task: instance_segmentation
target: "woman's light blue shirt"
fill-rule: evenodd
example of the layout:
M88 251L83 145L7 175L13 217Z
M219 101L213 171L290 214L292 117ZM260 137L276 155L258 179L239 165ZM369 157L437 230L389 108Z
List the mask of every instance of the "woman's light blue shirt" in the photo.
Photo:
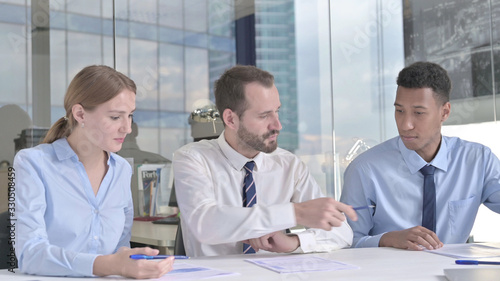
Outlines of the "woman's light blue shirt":
M130 185L132 169L127 161L114 153L109 153L108 170L100 185L97 195L95 195L84 167L64 137L50 144L42 144L35 147L18 151L14 161L16 182L15 191L15 224L16 228L15 237L16 254L20 271L31 274L66 276L92 276L93 262L98 255L113 254L120 246L129 246L133 216L133 209Z
M353 206L376 205L375 209L366 209L358 211L358 221L348 221L354 233L353 247L378 247L381 236L386 232L407 229L421 224L423 204L423 175L418 171L427 164L415 151L407 149L399 137L395 137L361 154L349 165L344 175L344 185L340 201ZM479 206L483 203L493 211L500 213L500 162L488 147L453 137L442 137L440 149L431 164L437 168L435 172L437 229L436 234L443 243L465 243L470 235Z

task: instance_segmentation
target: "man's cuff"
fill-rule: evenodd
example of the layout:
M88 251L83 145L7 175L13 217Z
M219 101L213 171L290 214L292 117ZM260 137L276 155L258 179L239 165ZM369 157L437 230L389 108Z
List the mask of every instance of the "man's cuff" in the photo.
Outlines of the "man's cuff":
M381 238L386 232L380 234L372 236L366 236L359 239L355 243L355 248L377 247L379 247L379 243Z
M300 245L299 246L296 250L291 253L307 253L314 252L316 247L316 240L314 234L310 232L305 231L295 234L293 234L298 236Z

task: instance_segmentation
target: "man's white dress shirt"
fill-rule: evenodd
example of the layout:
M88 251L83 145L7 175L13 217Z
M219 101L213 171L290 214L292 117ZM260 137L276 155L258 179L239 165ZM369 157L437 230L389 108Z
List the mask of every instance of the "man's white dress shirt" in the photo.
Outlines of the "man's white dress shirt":
M260 237L267 234L296 226L296 221L293 203L324 197L318 185L309 172L306 165L296 156L289 152L279 148L271 154L260 153L253 159L248 159L229 146L224 137L224 131L218 139L202 141L188 144L176 151L174 155L174 168L176 195L180 210L185 248L188 256L204 256L242 254L242 240ZM330 232L319 229L308 229L298 234L301 246L296 252L312 252L329 251L351 246L353 234L348 224L344 222L341 227L333 227ZM243 207L242 200L243 179L245 175L244 164L251 160L256 162L253 174L256 186L257 204L250 208Z

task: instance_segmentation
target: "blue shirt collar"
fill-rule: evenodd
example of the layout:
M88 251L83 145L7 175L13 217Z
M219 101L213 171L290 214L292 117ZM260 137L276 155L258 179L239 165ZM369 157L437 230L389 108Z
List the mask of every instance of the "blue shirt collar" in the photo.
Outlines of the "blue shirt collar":
M428 163L422 158L413 150L407 149L399 136L398 142L398 146L404 160L407 166L411 173L414 174L427 164L430 164L437 168L446 172L448 168L448 148L445 139L441 136L441 144L437 154L433 160L429 163Z
M222 153L225 157L230 163L233 168L237 170L242 170L245 165L249 161L254 161L255 165L254 170L258 170L258 167L262 165L263 157L263 153L259 152L253 159L248 158L244 156L232 148L227 142L225 138L225 131L223 131L217 140Z
M54 149L56 155L59 161L61 161L72 158L73 157L77 157L74 159L79 159L77 155L68 143L67 138L60 138L53 142L52 145ZM114 157L115 157L113 153L111 153L107 152L108 157L107 164L109 165L113 162L114 164L115 160Z

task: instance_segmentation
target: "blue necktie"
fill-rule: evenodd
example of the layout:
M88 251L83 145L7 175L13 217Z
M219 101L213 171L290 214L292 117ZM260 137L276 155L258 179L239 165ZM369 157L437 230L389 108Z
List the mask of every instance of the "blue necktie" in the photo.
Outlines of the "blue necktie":
M424 176L423 206L422 222L422 226L423 226L432 231L436 233L436 195L434 179L434 175L435 167L427 165L420 169L420 171Z
M243 207L251 207L257 202L256 195L256 191L252 173L255 163L256 162L250 161L245 164L244 168L246 173L244 180L243 191ZM255 253L255 250L248 244L243 243L243 253L248 254Z

